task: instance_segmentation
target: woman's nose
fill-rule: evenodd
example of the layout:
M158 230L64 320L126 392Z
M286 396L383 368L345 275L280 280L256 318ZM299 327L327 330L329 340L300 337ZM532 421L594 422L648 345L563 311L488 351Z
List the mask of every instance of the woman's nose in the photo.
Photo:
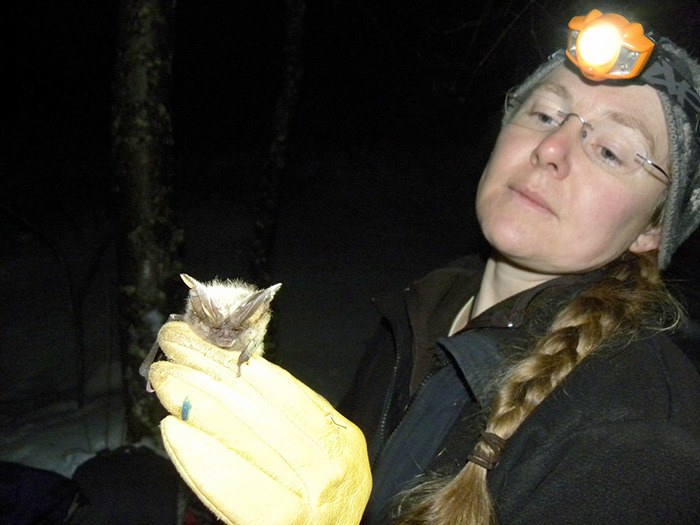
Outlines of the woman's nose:
M578 147L580 140L580 122L575 118L567 118L560 126L542 138L538 145L533 150L531 157L531 162L533 166L543 169L549 174L557 178L563 178L569 175L572 165L572 153L574 149Z

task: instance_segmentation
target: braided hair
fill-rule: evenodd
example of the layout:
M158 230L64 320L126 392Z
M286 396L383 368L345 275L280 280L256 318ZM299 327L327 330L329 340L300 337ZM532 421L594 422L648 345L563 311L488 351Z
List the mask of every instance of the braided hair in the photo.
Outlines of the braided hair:
M496 522L493 502L488 490L487 475L489 468L497 462L509 439L523 422L556 387L562 383L571 371L585 359L608 342L635 340L643 330L671 330L681 321L683 314L681 306L669 292L661 279L656 251L638 254L627 252L610 265L602 281L583 292L558 313L545 335L537 341L531 351L511 368L502 381L490 409L485 429L468 462L454 478L429 481L405 493L400 502L398 523L403 525L432 524L488 525Z

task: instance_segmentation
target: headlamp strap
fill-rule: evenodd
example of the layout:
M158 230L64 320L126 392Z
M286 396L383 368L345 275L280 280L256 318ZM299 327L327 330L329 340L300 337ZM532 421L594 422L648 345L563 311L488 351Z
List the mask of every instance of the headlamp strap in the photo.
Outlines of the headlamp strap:
M690 83L672 63L672 59L657 46L655 56L639 77L643 82L667 94L684 110L693 126L696 140L700 141L700 95L695 91Z

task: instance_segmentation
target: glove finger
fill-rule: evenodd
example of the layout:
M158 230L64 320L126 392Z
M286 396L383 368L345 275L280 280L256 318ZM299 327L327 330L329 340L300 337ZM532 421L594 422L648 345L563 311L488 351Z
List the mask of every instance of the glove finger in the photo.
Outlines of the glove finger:
M237 363L239 352L222 349L203 340L194 334L188 325L182 322L169 322L162 327L158 337L160 346L169 358L173 361L204 372L216 379L242 392L246 389L251 390L247 394L250 399L258 397L266 400L279 411L280 416L288 419L315 439L320 436L337 435L338 431L352 424L343 417L322 397L281 368L268 362L263 358L255 356L241 368L239 377Z
M294 427L289 426L287 420L270 410L267 404L246 398L236 391L200 372L170 362L157 362L152 366L150 375L153 386L162 404L170 413L212 437L231 450L254 461L263 472L273 472L284 480L289 489L301 495L306 490L298 472L300 464L307 464L311 458L320 456L314 445Z
M204 503L227 524L264 525L275 525L300 524L309 516L298 493L291 491L260 469L246 457L231 450L214 438L172 416L167 416L160 425L166 450L181 476Z
M238 373L238 359L241 352L234 350L221 348L202 339L194 333L186 322L172 321L162 325L157 338L159 345L170 361L182 364L209 374L218 379L224 380L231 372Z
M251 419L264 411L278 416L269 418L260 418L254 422L254 428L277 451L289 460L296 472L312 486L317 482L319 486L324 486L332 479L340 480L352 469L360 480L364 476L368 484L357 486L359 497L367 497L369 493L363 494L362 488L367 488L371 483L365 438L358 427L339 413L324 399L283 369L258 356L241 367L241 374L229 386L250 402L250 407L254 407L250 413ZM275 428L268 422L285 420L285 431L275 433ZM298 449L303 441L307 442L303 452ZM329 495L317 494L322 500ZM335 487L332 492L340 493Z
M337 467L336 462L345 454L346 448L336 435L330 435L326 429L321 429L322 435L313 434L312 429L299 427L299 422L290 419L255 391L248 388L237 388L247 383L238 381L228 385L215 380L201 372L171 362L157 362L151 368L150 379L161 402L169 412L220 441L230 448L258 462L261 468L269 472L280 473L293 490L301 491L305 490L300 479L308 478L307 469L319 471L311 478L321 479ZM331 449L336 457L329 455Z

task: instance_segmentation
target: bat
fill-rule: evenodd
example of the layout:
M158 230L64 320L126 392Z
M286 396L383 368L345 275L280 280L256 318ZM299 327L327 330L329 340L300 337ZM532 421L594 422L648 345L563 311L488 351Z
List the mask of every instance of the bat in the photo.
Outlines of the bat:
M281 282L262 290L241 280L214 280L202 283L186 274L179 274L183 281L190 288L183 314L170 314L168 321L184 321L191 327L192 331L205 341L222 348L241 352L238 361L239 368L255 354L262 355L264 348L263 341L270 318L270 303L281 286ZM158 359L160 349L156 341L139 368L140 375L147 379L151 364ZM147 390L152 391L151 385L147 382Z

